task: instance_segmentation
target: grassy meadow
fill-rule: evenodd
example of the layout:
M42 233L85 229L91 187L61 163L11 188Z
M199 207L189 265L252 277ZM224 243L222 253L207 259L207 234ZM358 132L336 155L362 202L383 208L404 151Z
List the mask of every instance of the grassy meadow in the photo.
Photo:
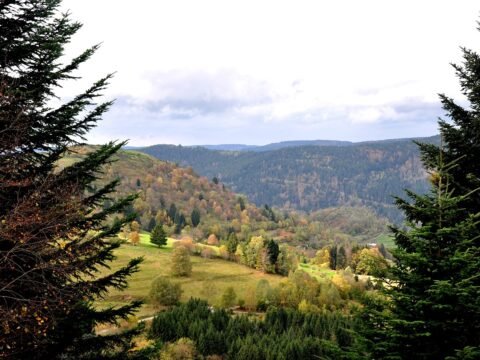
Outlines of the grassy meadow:
M395 249L396 247L396 245L394 241L394 237L390 234L381 234L373 241L379 244L382 243L383 243L386 248L389 249Z
M237 298L243 298L248 288L255 287L259 280L266 279L273 286L277 285L283 278L278 275L266 274L236 263L218 259L207 259L197 256L191 256L192 266L193 271L190 277L180 278L170 276L170 260L174 239L169 239L167 246L159 248L150 243L150 235L143 232L140 237L140 244L136 246L125 244L115 251L117 258L111 268L116 269L128 263L130 259L137 257L144 257L144 261L140 266L140 271L132 276L129 280L129 287L123 291L111 290L104 300L97 302L98 306L118 306L137 299L145 300L145 304L136 316L140 318L151 316L158 310L148 302L148 296L152 280L159 276L167 277L172 281L181 284L183 290L182 301L187 301L190 297L203 298L213 305L219 305L221 297L226 288L232 286L235 290Z
M306 264L300 263L298 267L301 270L307 273L318 280L324 279L327 278L332 278L336 271L315 265L310 264Z

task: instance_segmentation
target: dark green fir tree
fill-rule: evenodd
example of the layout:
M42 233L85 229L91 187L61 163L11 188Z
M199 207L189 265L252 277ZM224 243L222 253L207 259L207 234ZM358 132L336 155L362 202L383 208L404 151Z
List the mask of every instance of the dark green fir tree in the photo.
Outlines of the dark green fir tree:
M151 217L148 223L147 227L147 231L152 232L156 225L156 222L155 217Z
M176 234L180 234L186 223L186 220L184 215L179 211L177 211L174 220L174 233Z
M271 265L275 265L277 261L278 257L280 253L280 250L278 245L277 242L272 239L271 239L266 242L266 248L267 252L268 260Z
M347 266L347 255L344 247L342 246L341 245L338 249L336 260L336 269L339 270L345 269Z
M194 208L192 211L191 216L191 222L193 227L197 227L199 225L201 218L200 210L198 208Z
M397 265L392 268L390 283L383 291L383 297L371 298L364 314L367 343L374 358L425 359L480 359L480 165L480 56L471 50L463 49L463 65L454 65L463 93L470 103L466 110L444 95L440 97L450 121L440 120L441 145L419 144L423 161L431 175L432 191L424 196L407 191L408 201L397 199L397 204L406 216L406 228L393 228L397 250L392 251Z
M479 319L480 312L478 274L480 263L480 254L479 247L472 244L479 238L478 223L480 219L479 213L464 215L465 204L470 201L469 196L456 196L452 193L447 169L440 169L436 174L438 182L434 186L431 193L426 195L419 195L409 192L410 201L398 199L397 204L405 212L408 229L393 228L397 248L394 252L396 266L392 268L388 286L384 290L388 314L385 319L377 318L383 326L380 333L375 334L376 340L371 344L376 358L426 359L444 359L449 357L468 358L467 353L478 351L479 325L474 319ZM368 310L370 319L375 312Z
M60 0L0 0L0 314L0 357L19 359L94 359L127 357L130 341L128 336L116 335L102 337L95 334L94 327L102 323L113 323L132 314L140 304L134 302L119 308L96 309L92 302L102 297L111 288L126 288L128 277L137 270L141 259L134 259L126 266L107 274L103 271L114 258L113 251L121 245L113 239L127 219L115 221L112 226L105 225L107 217L121 212L122 208L133 200L133 196L117 200L110 199L110 206L102 206L119 182L114 181L102 186L94 185L104 167L124 143L112 143L92 149L78 163L62 168L57 167L58 160L73 146L80 144L86 134L110 106L110 102L96 102L111 76L104 77L80 94L57 107L52 108L55 91L66 81L77 77L77 68L95 53L97 46L88 49L65 64L63 63L64 49L81 25L71 20L69 14L60 13Z
M151 234L151 243L152 243L160 247L165 246L167 243L167 237L162 224L157 224L154 228Z
M168 213L167 213L169 217L172 221L172 222L174 221L177 214L177 209L175 204L173 203L172 203L169 208Z

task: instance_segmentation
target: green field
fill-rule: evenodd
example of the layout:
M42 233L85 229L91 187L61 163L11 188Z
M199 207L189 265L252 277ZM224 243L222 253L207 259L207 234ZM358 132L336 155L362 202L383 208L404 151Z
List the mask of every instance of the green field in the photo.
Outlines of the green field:
M301 270L309 274L319 280L327 278L332 278L333 276L336 272L335 270L327 269L316 265L300 263L298 267Z
M387 249L392 249L396 248L396 245L394 241L394 237L390 234L380 234L375 240L375 242L379 244L382 242Z
M184 292L182 296L182 302L192 297L203 298L213 305L219 305L221 296L228 286L234 287L238 298L242 298L248 288L256 286L257 282L262 279L268 280L271 285L275 286L282 280L282 276L266 274L236 263L218 259L206 259L196 256L192 256L192 275L187 278L176 278L170 276L170 261L173 239L169 239L168 245L164 248L160 249L150 243L149 234L141 234L140 244L136 246L125 244L114 252L118 259L112 264L112 269L116 269L125 264L134 257L144 257L144 261L140 266L140 271L132 276L129 280L129 287L123 291L112 290L104 300L96 304L100 306L116 306L125 304L132 300L141 299L146 301L137 316L144 317L154 314L157 310L149 303L147 298L152 280L158 276L164 276L175 282L180 283ZM211 291L205 295L205 284L208 282L212 284Z

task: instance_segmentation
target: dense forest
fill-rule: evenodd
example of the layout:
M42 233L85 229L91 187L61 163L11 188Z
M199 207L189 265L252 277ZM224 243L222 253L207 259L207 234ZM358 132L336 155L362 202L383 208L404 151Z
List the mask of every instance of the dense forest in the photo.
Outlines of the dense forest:
M157 145L140 150L161 159L174 162L184 166L190 166L201 175L211 178L216 177L236 192L246 194L250 200L260 206L266 204L284 208L309 211L336 206L366 206L374 210L378 214L396 222L401 221L401 214L393 204L393 196L401 196L405 187L424 194L428 188L427 175L420 161L418 148L411 139L396 140L351 144L344 146L295 146L260 152L246 151L216 151L207 149L167 145ZM439 138L418 139L425 142L437 143Z
M265 315L265 319L260 321L243 316L232 316L223 309L211 311L206 302L191 299L189 302L167 312L159 314L154 320L149 335L152 339L173 343L170 347L165 348L161 354L162 358L178 359L182 344L190 351L192 359L199 355L207 356L217 355L220 360L220 354L225 354L230 359L254 360L271 359L307 359L317 357L342 359L346 358L345 354L352 346L355 340L353 333L354 324L350 317L337 313L306 313L291 309L269 309Z

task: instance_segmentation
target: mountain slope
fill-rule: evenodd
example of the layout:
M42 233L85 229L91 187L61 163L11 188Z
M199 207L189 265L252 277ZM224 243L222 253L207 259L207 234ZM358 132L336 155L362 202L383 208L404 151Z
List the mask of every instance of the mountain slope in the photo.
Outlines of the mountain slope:
M285 212L257 207L244 197L233 192L222 184L216 184L205 177L199 176L190 168L183 168L171 163L159 160L142 152L121 150L118 154L114 162L105 168L100 184L118 178L122 180L114 196L119 197L134 193L139 193L139 197L134 203L132 208L126 210L136 212L142 229L150 230L152 219L157 223L162 222L170 235L174 232L174 217L168 216L173 203L178 213L184 214L185 224L180 235L189 236L198 241L204 241L213 233L218 240L226 240L233 231L240 242L247 240L254 235L264 235L275 239L280 242L287 241L291 244L300 244L304 247L321 246L337 240L366 243L371 241L381 234L387 232L385 219L379 218L370 212L360 208L350 208L330 209L307 216L293 212ZM68 166L91 151L91 147L75 148L60 161L59 167ZM194 208L200 212L200 223L195 227L192 223L191 214Z
M216 184L204 177L198 175L190 168L179 167L172 163L159 160L146 154L135 151L122 150L117 153L113 162L104 169L104 173L99 184L108 182L116 178L120 179L120 184L117 188L116 197L126 196L126 194L139 193L139 197L133 204L133 210L139 215L137 219L146 231L152 218L167 225L172 225L173 218L168 218L168 213L173 203L179 213L184 214L186 225L191 226L192 222L190 216L194 208L200 211L201 224L198 228L199 236L208 236L208 228L217 224L228 223L234 220L241 221L242 217L248 217L252 222L259 221L266 221L267 219L256 206L243 199L243 208L239 204L239 196L226 188L221 184ZM92 150L91 147L76 147L60 161L60 167L69 165Z
M250 200L259 205L266 204L309 211L323 208L339 206L368 206L376 210L378 214L387 216L392 220L400 220L400 214L392 204L392 196L402 196L404 187L419 192L424 192L428 190L427 175L420 161L417 146L409 139L394 140L358 143L347 146L299 146L283 148L275 151L251 152L214 151L199 147L187 147L167 145L157 145L139 150L161 159L178 163L183 166L191 166L199 173L210 178L217 177L235 191L246 194ZM418 140L433 142L438 142L437 136Z

